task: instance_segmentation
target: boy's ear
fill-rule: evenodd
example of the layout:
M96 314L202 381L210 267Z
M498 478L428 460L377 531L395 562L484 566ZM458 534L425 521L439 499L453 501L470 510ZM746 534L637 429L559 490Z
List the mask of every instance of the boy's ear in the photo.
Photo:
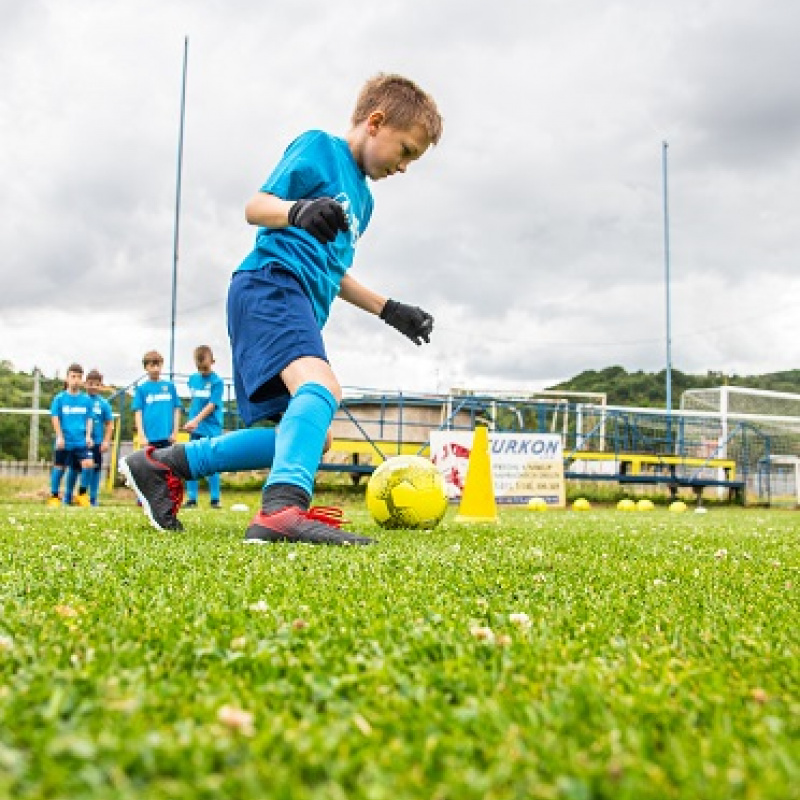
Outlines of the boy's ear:
M374 110L367 118L367 129L370 134L375 135L382 126L385 125L386 115L382 110Z

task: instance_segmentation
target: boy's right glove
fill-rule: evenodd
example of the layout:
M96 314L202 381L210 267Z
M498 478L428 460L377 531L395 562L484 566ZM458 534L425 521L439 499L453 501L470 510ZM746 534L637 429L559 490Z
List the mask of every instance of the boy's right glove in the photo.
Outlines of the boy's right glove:
M421 308L404 304L388 298L380 314L380 318L406 336L418 346L424 341L429 344L435 318Z
M322 197L312 200L298 200L290 208L288 214L289 225L305 230L321 243L326 244L334 240L339 231L346 232L349 228L347 217L341 204L331 198Z

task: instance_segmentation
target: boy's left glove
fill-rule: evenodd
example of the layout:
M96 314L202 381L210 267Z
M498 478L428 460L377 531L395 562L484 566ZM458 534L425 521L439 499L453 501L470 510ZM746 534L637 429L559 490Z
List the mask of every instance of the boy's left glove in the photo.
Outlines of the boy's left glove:
M418 346L424 342L429 343L435 319L421 308L404 304L389 298L380 314L380 318L406 336Z

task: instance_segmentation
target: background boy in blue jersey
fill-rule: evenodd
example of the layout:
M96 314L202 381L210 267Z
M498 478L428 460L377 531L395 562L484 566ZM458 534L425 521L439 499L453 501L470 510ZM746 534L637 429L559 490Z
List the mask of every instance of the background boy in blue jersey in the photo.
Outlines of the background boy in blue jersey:
M90 478L89 491L91 506L99 506L99 489L102 467L102 455L109 450L113 428L113 415L110 403L100 395L103 379L102 374L94 368L86 375L86 390L91 403L92 431L91 430L93 466Z
M91 446L91 407L89 397L82 391L83 377L83 369L79 364L73 363L68 367L64 390L55 397L50 405L51 421L55 435L54 464L51 474L51 496L48 501L48 505L58 506L61 482L66 469L69 473L63 504L71 506L74 487L79 470L81 479L77 505L88 506L90 501L87 492L93 463L90 450Z
M189 418L182 428L190 434L191 441L219 436L223 433L223 404L224 384L221 378L212 369L214 362L213 352L209 346L201 345L194 349L194 359L198 371L189 378L188 385L191 397L190 407L188 413ZM208 483L211 508L219 509L221 496L220 486L221 482L219 472L205 476ZM196 507L198 498L198 480L186 480L187 501L184 507Z
M149 379L138 385L135 391L131 406L134 411L135 424L140 446L162 448L168 446L176 441L180 425L182 405L173 382L160 377L164 358L156 351L148 351L143 357L143 364Z
M254 249L233 275L228 294L228 327L232 350L236 396L240 413L247 426L261 419L282 418L278 429L251 428L183 445L137 452L119 464L154 526L168 531L182 528L177 516L182 496L181 481L216 472L271 467L263 492L262 507L245 532L245 542L283 541L337 544L368 544L371 540L338 530L341 518L309 508L314 479L330 425L341 397L341 388L329 364L321 333L336 296L384 320L418 345L429 340L434 318L422 309L389 299L361 285L349 273L359 240L370 222L374 204L367 180L378 180L403 172L441 138L442 119L432 98L411 81L400 76L380 74L366 83L358 96L348 132L343 139L318 130L308 131L292 142L270 176L246 207L247 222L258 227Z

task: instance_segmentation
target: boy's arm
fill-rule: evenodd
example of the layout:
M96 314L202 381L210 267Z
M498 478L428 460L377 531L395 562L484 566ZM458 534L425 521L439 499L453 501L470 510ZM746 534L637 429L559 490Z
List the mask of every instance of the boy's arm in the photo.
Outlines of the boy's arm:
M357 307L372 314L379 315L385 306L387 302L386 298L374 292L358 282L348 274L345 274L341 280L339 296L344 300Z
M64 445L64 437L61 422L58 416L53 415L51 418L52 427L53 427L56 439L56 449L63 449Z
M323 244L333 241L340 231L345 232L350 229L343 207L332 198L324 197L314 199L286 200L265 192L258 192L245 206L245 216L248 223L269 228L283 228L291 226L304 230Z
M173 428L172 433L170 438L172 442L178 441L177 440L180 427L182 408L181 406L177 406L174 408L173 423Z
M213 402L208 402L194 417L186 422L183 426L184 430L191 432L195 430L201 422L213 413L216 408L216 404Z
M245 205L245 218L249 224L272 228L280 228L289 226L288 216L289 212L294 201L288 201L271 194L259 192Z
M103 439L100 445L101 452L105 452L109 450L114 426L113 419L109 419L105 424L104 429L104 434Z
M138 409L134 413L134 418L137 435L140 445L143 447L149 443L144 431L142 411Z
M380 316L384 321L402 333L417 345L430 341L434 320L432 316L419 307L407 305L391 299L386 299L359 283L347 273L341 280L339 296L356 307Z

